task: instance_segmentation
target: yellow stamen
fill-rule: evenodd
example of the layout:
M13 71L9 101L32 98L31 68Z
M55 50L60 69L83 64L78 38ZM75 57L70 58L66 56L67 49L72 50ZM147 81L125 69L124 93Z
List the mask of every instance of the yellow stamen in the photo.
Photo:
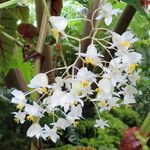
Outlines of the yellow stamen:
M101 93L102 91L102 89L100 88L96 88L95 91L97 93Z
M138 65L136 64L131 64L130 66L129 64L128 71L129 74L133 73Z
M42 93L46 94L48 91L49 90L45 87L42 87L41 90Z
M93 58L86 58L85 61L86 64L90 64L94 66L95 64Z
M78 92L78 96L81 96L82 94L82 92Z
M57 44L59 39L60 33L57 29L56 29L51 29L52 34L56 41Z
M27 115L27 120L29 121L36 122L37 118L33 116L29 115L28 117Z
M101 107L105 107L107 104L107 102L106 101L102 101L97 104Z
M122 41L121 44L123 47L130 47L131 45L132 44L128 41Z
M18 125L20 121L18 118L14 118L14 120Z
M80 123L77 121L75 121L72 123L74 127L78 127L76 126Z
M24 106L25 105L19 104L17 106L16 104L16 109L22 110Z
M70 106L74 106L78 103L74 101L74 102L69 103Z
M87 87L89 84L90 83L86 80L83 80L81 84L82 87Z
M141 80L141 77L139 77L135 80L138 82L142 81Z

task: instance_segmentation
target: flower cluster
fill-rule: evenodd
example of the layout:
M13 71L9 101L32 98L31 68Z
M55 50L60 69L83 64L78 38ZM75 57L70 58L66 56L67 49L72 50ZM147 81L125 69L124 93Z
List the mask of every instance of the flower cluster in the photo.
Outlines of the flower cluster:
M80 46L80 39L75 38L68 35L64 31L67 26L67 20L63 17L57 17L53 16L49 19L52 27L51 32L57 42L61 38L71 38L77 40L79 43L79 50L77 54L77 58L73 64L69 66L64 67L55 69L45 73L40 73L33 77L33 78L28 86L31 90L30 92L24 93L18 90L13 90L12 92L13 96L12 101L16 106L19 112L13 112L16 122L22 124L26 121L31 121L32 123L27 132L27 137L34 137L38 138L41 137L46 140L48 138L55 142L59 139L59 135L57 131L60 129L64 130L71 125L75 126L78 124L78 120L83 119L82 112L84 105L84 101L90 101L94 104L97 111L99 117L96 121L95 127L100 127L102 128L109 127L109 123L101 118L100 114L104 111L110 111L114 107L118 107L121 105L126 105L130 104L135 103L134 95L137 94L136 83L140 78L137 70L137 66L141 63L142 58L141 54L138 53L131 49L132 44L139 39L135 38L132 32L128 31L120 35L112 31L107 30L112 38L112 42L108 42L104 47L109 51L113 50L115 53L110 62L105 61L105 57L101 54L97 44L103 45L103 40L97 38L95 33L93 37L91 37L91 43L88 47L86 53L81 53ZM112 21L112 15L113 15L120 11L117 9L113 9L111 4L107 3L100 7L100 15L95 19L100 19L105 18L105 22L108 27ZM64 74L55 78L55 82L53 84L49 84L47 74L53 71L63 69L64 70ZM34 92L38 92L41 97L33 101L29 100L29 96ZM41 120L47 116L51 116L52 121L47 124L41 125ZM81 60L84 64L82 68L77 68L76 64L78 60ZM89 69L89 65L93 66L93 68L99 68L100 72L97 72L93 69ZM92 29L96 34L99 28ZM72 69L72 73L68 72ZM78 72L75 75L75 70Z

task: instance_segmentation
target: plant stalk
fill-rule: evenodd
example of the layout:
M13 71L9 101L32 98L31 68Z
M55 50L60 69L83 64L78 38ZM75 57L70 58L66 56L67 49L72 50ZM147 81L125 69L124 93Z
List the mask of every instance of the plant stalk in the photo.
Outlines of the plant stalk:
M149 112L142 126L141 127L139 132L141 135L142 136L146 138L149 136L150 132L150 112Z

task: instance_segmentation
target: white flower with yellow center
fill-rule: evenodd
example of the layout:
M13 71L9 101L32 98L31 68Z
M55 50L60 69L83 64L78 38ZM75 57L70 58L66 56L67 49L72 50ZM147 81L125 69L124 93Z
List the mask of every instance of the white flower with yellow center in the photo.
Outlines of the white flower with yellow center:
M27 118L29 121L33 121L34 123L35 119L36 118L44 116L42 115L44 111L44 110L41 106L40 108L40 104L39 106L36 102L33 102L33 105L27 104L26 103L25 110L24 110L28 116Z
M96 128L100 128L104 129L105 127L109 127L108 123L107 122L109 121L105 121L101 119L97 119L99 120L96 120L96 124L93 126Z
M96 75L90 71L87 71L89 70L85 67L81 68L78 72L76 77L79 82L80 82L82 87L85 88L90 86L93 81L96 81Z
M101 10L100 8L100 13L97 17L96 19L99 20L103 18L106 18L104 20L106 25L109 26L112 22L112 16L117 14L120 10L118 9L113 9L112 5L110 3L106 3L103 5L102 6Z
M12 103L17 104L16 108L20 110L24 108L23 107L26 105L27 99L26 101L25 95L22 91L16 90L14 90L10 93L14 96L11 101Z
M41 136L42 138L43 132L43 130L41 126L37 123L33 123L29 128L27 131L27 137L30 137L31 138L35 136L38 140Z
M22 125L25 121L26 113L24 112L19 111L17 112L13 112L12 114L16 115L14 117L16 118L14 119L16 123L21 123Z
M142 59L142 55L139 53L135 52L131 52L121 57L122 59L122 64L124 65L124 69L128 74L132 74L136 69L138 65L139 64L140 64Z
M134 38L134 34L130 31L127 31L125 32L121 35L118 34L114 32L112 32L112 45L108 48L112 49L110 48L114 48L116 47L118 49L116 53L114 54L117 56L121 56L127 53L128 53L128 51L132 44L138 40L137 38Z
M49 20L51 24L53 29L51 29L52 34L54 38L55 38L57 43L58 43L58 42L60 35L60 34L64 36L65 36L65 35L64 31L67 26L68 21L67 20L67 19L61 16L51 16Z
M58 89L56 89L51 96L48 97L49 101L48 107L52 109L53 109L58 106L60 106L61 98L67 93L65 92L64 92Z
M47 88L50 88L50 85L48 83L48 78L46 74L44 73L40 73L35 76L33 78L30 82L31 83L27 86L31 88L37 89L38 92L42 94L42 93L46 93L47 92Z
M87 52L85 53L81 53L79 54L83 57L85 57L85 62L86 64L90 64L94 66L96 66L94 65L98 66L102 67L102 65L100 57L102 57L104 56L97 52L96 46L95 48L94 44L90 44L87 49Z
M79 98L80 97L75 95L71 92L67 93L60 99L60 106L64 107L65 114L69 109L70 107L74 106L79 103L80 103L82 107L83 105L83 101Z
M58 134L57 133L57 128L54 128L50 129L45 123L43 134L44 139L48 138L51 139L55 144L56 142L59 138L60 138Z

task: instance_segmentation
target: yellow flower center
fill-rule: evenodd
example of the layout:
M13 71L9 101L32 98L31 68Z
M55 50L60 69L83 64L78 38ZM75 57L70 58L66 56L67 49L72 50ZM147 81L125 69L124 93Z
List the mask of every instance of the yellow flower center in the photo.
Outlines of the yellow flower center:
M45 87L42 87L41 90L42 93L46 94L48 91L49 90Z
M81 84L82 87L87 87L89 84L90 83L86 80L83 80Z
M78 96L81 96L83 93L82 92L78 92Z
M123 47L130 47L131 43L128 41L122 41L121 44Z
M14 118L14 120L18 125L20 121L18 118Z
M77 121L75 121L71 124L73 124L73 127L78 127L76 126L80 123Z
M51 29L52 34L56 41L57 44L59 39L60 33L57 29L56 29Z
M73 107L74 106L78 103L74 101L68 104Z
M102 91L102 89L100 88L96 88L95 91L97 93L101 93Z
M95 64L93 58L85 58L85 62L86 64L90 64L94 66Z
M102 101L97 104L101 107L105 107L107 104L107 102L106 101Z
M18 104L17 106L16 104L16 109L22 110L24 106L23 104Z
M142 81L141 80L141 77L139 77L135 80L138 82Z
M36 122L37 118L31 115L30 115L28 116L27 117L28 122L29 121Z
M128 71L129 74L133 73L138 65L136 64L131 64L130 66L129 64Z

